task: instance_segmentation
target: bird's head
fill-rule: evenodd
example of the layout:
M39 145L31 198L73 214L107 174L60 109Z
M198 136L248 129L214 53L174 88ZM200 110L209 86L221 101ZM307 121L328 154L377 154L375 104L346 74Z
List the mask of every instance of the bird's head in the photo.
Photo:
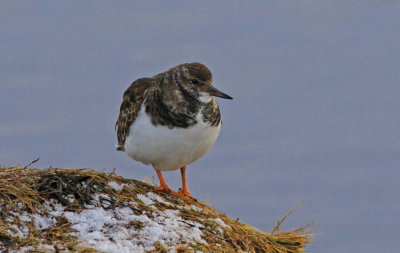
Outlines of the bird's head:
M234 99L228 95L213 87L213 79L211 71L204 65L200 63L195 62L193 63L187 63L177 66L181 69L182 77L186 85L193 89L195 89L199 92L201 100L206 100L202 102L205 102L211 99L211 96L220 97L226 99Z

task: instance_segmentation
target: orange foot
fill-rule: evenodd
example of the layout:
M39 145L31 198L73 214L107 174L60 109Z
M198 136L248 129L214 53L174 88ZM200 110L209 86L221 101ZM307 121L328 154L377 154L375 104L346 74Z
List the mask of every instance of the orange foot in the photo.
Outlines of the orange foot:
M170 189L166 183L162 175L160 170L159 170L154 166L153 166L157 174L160 181L160 186L156 187L155 189L158 191L162 191L172 195L178 195L178 193Z
M178 193L172 190L166 185L162 186L159 186L155 188L155 190L160 191L173 195L179 195Z
M194 201L197 201L197 199L191 196L190 192L188 191L184 191L186 190L179 189L179 193L178 191L177 195L185 197L189 197L188 198Z

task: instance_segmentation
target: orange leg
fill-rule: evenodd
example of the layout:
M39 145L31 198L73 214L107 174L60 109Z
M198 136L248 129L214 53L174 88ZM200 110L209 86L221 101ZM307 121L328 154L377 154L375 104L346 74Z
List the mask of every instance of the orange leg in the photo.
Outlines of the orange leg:
M153 167L156 172L160 182L160 186L156 187L156 190L161 191L168 193L172 195L177 195L177 193L169 188L164 179L162 175L160 170L158 170L154 165Z
M190 199L195 200L197 200L193 197L192 197L188 189L186 178L186 166L184 166L179 170L181 170L182 184L182 189L179 190L178 195L183 196L189 197Z

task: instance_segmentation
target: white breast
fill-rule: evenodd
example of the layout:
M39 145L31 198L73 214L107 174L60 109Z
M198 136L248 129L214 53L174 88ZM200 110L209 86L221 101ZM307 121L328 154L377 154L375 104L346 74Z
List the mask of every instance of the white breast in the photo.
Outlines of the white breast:
M210 126L204 123L200 112L197 118L197 124L188 128L175 128L171 129L162 125L155 126L151 123L150 119L144 111L144 105L141 109L135 121L130 128L130 133L125 142L125 152L132 158L145 164L150 164L155 165L158 169L163 171L170 170L175 170L183 166L190 164L205 155L213 145L217 138L221 127L221 123L217 126Z

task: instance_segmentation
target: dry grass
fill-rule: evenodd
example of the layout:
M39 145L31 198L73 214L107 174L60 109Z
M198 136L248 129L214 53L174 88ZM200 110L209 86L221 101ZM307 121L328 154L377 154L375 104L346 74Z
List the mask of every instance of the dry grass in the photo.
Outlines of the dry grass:
M186 205L190 206L195 205L197 211L184 209L178 209L183 222L190 226L192 221L202 224L203 238L208 244L195 243L188 245L177 245L175 252L192 252L199 250L206 252L274 252L278 253L289 252L303 252L305 245L311 242L311 226L287 232L279 232L279 223L272 233L261 231L241 222L234 220L219 212L205 203L195 202L155 191L154 186L135 180L125 179L113 173L96 172L90 169L50 169L42 170L27 168L10 167L12 168L0 168L0 249L7 248L16 250L25 246L33 246L39 252L41 244L46 243L54 246L54 252L58 252L62 249L77 252L97 252L92 249L81 247L77 238L70 233L74 231L66 218L59 218L54 226L44 230L38 230L32 221L29 228L30 232L29 237L19 237L12 234L19 222L16 214L24 212L33 214L43 212L45 204L52 205L56 202L61 203L68 211L79 212L84 209L84 204L89 204L95 194L102 193L110 196L103 208L107 209L116 207L125 202L137 201L140 210L132 210L141 213L144 209L150 213L153 208L160 210L175 208L156 201L155 207L150 207L137 200L136 195L152 192L166 198L170 202L182 206ZM122 190L116 191L107 183L113 181L124 185ZM158 243L154 252L167 252L166 248ZM144 224L134 223L128 225L140 230ZM228 226L224 227L215 221L219 218ZM72 197L75 201L69 201Z

